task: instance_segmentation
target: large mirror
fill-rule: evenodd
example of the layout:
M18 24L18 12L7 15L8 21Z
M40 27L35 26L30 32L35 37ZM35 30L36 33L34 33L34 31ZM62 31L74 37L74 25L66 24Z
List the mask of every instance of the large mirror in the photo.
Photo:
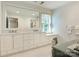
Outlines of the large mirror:
M17 32L23 32L27 31L32 30L38 31L39 29L39 12L34 11L24 8L15 7L11 6L6 6L5 12L6 10L5 15L5 19L6 23L5 21L6 25L6 27L5 25L6 29L13 30L15 30L16 28Z
M6 28L18 28L18 18L10 17L6 17Z

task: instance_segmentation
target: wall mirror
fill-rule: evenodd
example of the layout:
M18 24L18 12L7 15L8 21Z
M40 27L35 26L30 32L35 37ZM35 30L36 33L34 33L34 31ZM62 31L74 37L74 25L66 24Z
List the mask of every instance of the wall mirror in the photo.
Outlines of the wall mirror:
M7 6L9 5L5 6L6 7L5 10L4 14L5 16L5 28L11 30L15 29L14 30L16 29L17 31L22 32L30 30L39 30L39 12L38 12L24 8L17 7L11 6Z
M18 28L18 18L10 17L6 17L6 28Z

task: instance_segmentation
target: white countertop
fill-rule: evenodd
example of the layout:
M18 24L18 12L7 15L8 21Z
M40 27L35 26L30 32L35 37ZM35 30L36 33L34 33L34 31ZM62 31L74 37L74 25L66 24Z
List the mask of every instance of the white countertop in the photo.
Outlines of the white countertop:
M46 35L48 37L52 37L58 35L53 33L48 33L40 32L36 32L30 31L32 32L18 32L12 33L14 32L10 33L9 32L7 33L0 33L0 35L18 35L29 34L39 34Z

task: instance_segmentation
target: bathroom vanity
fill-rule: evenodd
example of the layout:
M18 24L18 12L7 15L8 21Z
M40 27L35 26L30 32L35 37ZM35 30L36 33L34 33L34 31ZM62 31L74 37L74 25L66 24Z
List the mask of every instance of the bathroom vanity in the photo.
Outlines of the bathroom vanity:
M49 21L51 18L51 11L47 9L40 7L39 8L34 6L30 6L27 2L26 6L25 4L21 4L20 2L2 2L1 5L2 9L1 13L2 12L1 28L0 39L0 56L6 56L20 52L26 51L36 48L46 45L51 44L52 38L53 40L54 35L50 36L46 35L48 33L42 32L42 27L43 27L41 22L42 20L41 18L42 14L50 15L48 17L46 16L48 19ZM44 16L43 19L45 19ZM47 23L46 25L48 26ZM48 28L47 26L46 28Z
M53 43L51 42L53 38L53 36L51 37L45 35L45 33L38 33L34 32L32 33L10 33L4 34L0 34L0 56L5 56L9 55L20 52L25 51L31 50L31 49L40 47L46 45ZM51 38L51 39L50 40L50 38Z

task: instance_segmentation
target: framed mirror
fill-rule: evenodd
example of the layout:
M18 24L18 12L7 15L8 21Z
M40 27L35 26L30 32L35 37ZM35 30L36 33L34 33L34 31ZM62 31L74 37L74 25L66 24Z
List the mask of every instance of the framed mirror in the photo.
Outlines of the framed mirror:
M10 17L6 17L6 28L18 28L18 18Z

